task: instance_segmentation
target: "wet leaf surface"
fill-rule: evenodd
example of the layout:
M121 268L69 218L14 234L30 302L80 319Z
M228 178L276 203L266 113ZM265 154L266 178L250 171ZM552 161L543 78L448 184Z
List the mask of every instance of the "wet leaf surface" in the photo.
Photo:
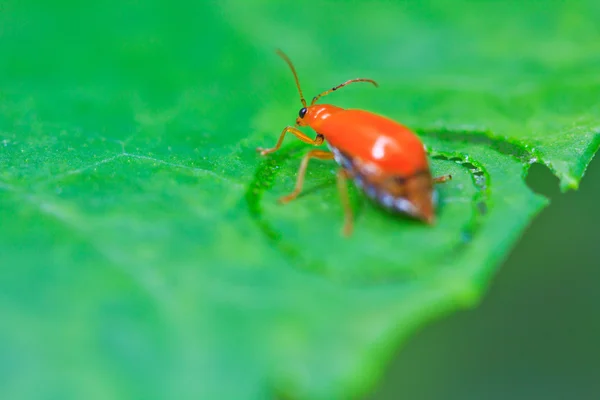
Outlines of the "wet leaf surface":
M547 201L527 188L523 180L532 162L544 163L560 178L562 189L576 188L600 143L599 10L595 2L526 4L487 2L468 4L469 13L457 4L308 3L292 8L264 1L249 5L231 1L217 3L101 3L90 6L5 3L1 16L0 50L11 55L0 60L0 306L3 319L0 335L0 386L9 398L274 398L346 398L360 395L375 383L392 352L419 326L446 312L475 304L516 240ZM308 148L289 139L280 153L262 159L253 149L273 145L281 128L292 122L300 105L288 69L272 52L280 46L295 60L306 94L359 75L375 78L382 87L350 87L326 99L342 106L363 108L395 118L418 131L430 151L435 175L451 173L455 179L440 186L439 224L432 228L385 213L356 190L350 192L357 215L355 234L348 240L339 235L343 216L335 188L335 163L315 161L308 174L306 195L283 207L275 200L292 189L299 161Z

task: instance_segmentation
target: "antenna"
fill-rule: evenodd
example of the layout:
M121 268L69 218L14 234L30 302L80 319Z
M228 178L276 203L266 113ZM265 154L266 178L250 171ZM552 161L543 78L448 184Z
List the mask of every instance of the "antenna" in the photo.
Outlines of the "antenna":
M286 54L282 51L278 49L276 52L288 65L290 68L294 76L295 82L298 89L300 95L300 99L304 107L308 106L307 105L306 100L305 100L302 92L297 74L292 62Z
M313 98L311 105L315 104L318 99L329 94L334 91L351 83L360 82L367 82L371 83L376 87L378 87L378 85L374 80L365 78L358 78L354 79L351 79L322 93Z

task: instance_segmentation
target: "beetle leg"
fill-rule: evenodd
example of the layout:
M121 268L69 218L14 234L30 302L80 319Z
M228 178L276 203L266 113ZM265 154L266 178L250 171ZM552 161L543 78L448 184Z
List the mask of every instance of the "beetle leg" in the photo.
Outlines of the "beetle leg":
M316 139L312 139L306 135L301 131L299 129L292 126L288 126L284 128L275 146L271 148L266 149L260 147L256 149L262 156L276 151L280 148L285 136L288 132L292 134L302 141L306 143L311 144L317 146L322 144L324 139L322 135L317 135Z
M448 181L452 179L452 175L448 174L449 175L445 175L433 178L433 182L436 183L443 183Z
M353 214L348 193L348 189L347 180L351 175L348 171L344 169L339 169L337 175L337 184L340 197L344 213L344 224L342 230L343 236L349 236L352 234L353 226Z
M302 189L306 172L308 165L308 163L311 158L315 158L325 160L333 159L334 155L330 152L321 150L311 150L304 156L299 167L297 179L295 188L290 194L279 199L279 203L286 203L290 201L295 199L300 193Z

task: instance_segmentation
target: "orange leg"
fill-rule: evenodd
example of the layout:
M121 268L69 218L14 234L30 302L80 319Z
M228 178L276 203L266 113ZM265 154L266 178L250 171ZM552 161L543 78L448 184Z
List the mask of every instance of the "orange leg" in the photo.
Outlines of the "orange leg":
M342 230L343 236L351 236L353 229L353 212L351 206L349 197L348 192L347 180L350 176L349 172L343 169L339 169L337 176L337 182L340 198L344 212L344 224Z
M452 179L452 175L448 174L449 175L445 175L438 177L433 178L433 182L437 184L438 183L443 183L448 181Z
M311 158L315 158L323 160L328 160L334 158L333 154L327 151L319 150L311 150L304 156L299 167L297 179L295 189L288 195L280 198L279 202L284 204L290 201L295 199L300 193L302 189L306 172L308 165L308 163Z
M288 127L284 128L275 146L271 148L266 149L260 147L256 149L262 156L272 153L276 151L280 148L285 136L288 132L292 134L302 141L306 143L311 144L317 146L323 144L323 136L319 135L314 139L310 138L297 128L290 126L286 126Z

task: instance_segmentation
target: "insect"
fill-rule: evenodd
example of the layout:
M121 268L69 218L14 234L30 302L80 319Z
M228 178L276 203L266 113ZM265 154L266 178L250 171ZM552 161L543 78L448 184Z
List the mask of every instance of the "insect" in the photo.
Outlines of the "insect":
M287 63L293 74L302 105L295 126L288 126L283 129L275 146L271 148L256 148L263 156L276 151L280 148L285 136L289 133L306 143L320 147L325 141L331 151L315 149L309 151L301 161L294 190L279 200L283 204L293 200L301 193L309 160L313 158L324 160L334 159L340 166L337 175L337 184L344 213L344 223L342 231L345 235L350 235L353 228L353 214L348 195L347 181L350 177L361 190L370 198L392 212L403 213L430 224L435 222L434 204L435 200L434 183L440 183L451 179L451 175L432 178L424 146L418 137L408 128L393 120L367 111L355 109L345 109L329 104L316 104L319 99L349 84L357 82L366 82L378 86L374 80L363 78L351 79L319 94L308 105L303 94L293 62L280 49L276 53ZM316 132L316 137L312 139L300 130L300 126L308 126Z

